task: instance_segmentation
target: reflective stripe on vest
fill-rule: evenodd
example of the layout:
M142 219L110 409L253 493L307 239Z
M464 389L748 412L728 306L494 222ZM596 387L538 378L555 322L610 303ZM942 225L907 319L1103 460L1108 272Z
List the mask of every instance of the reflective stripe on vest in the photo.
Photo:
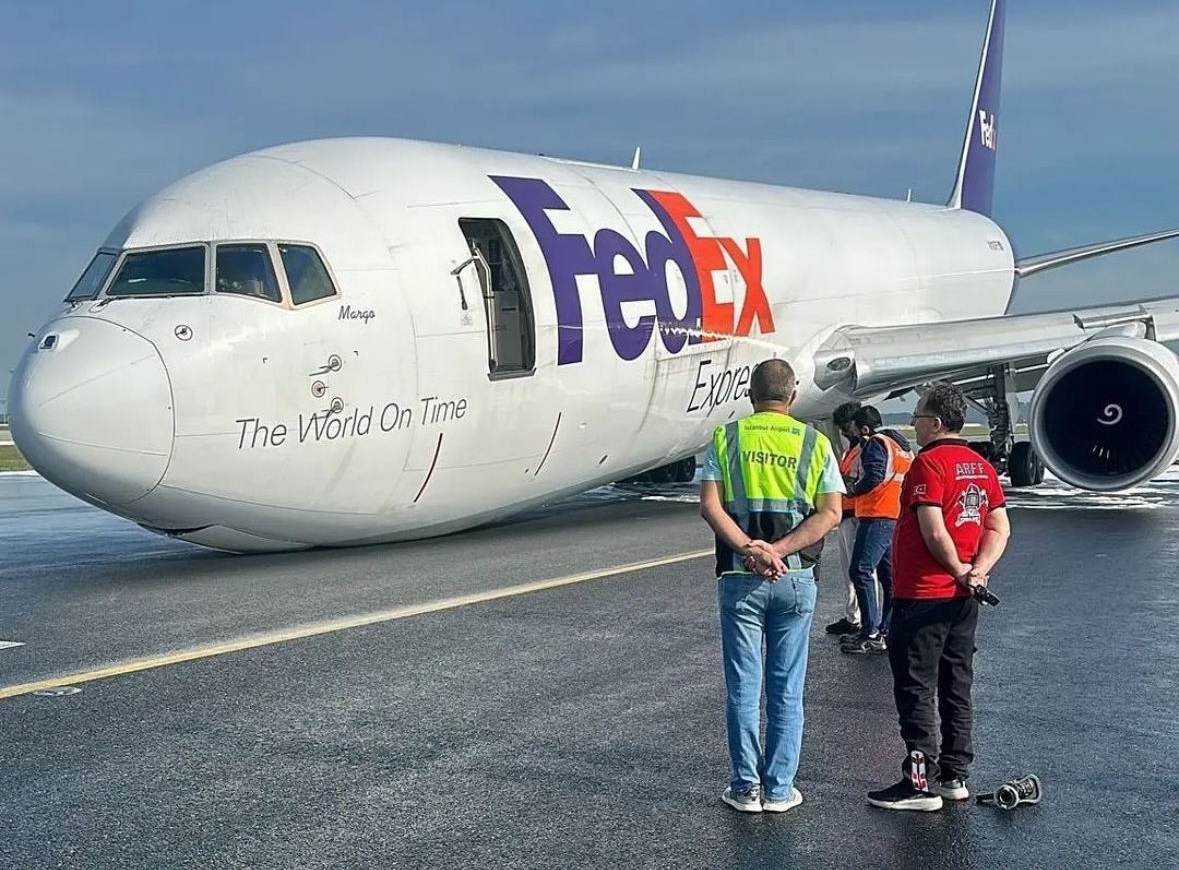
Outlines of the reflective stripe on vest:
M716 428L713 445L722 474L722 495L726 511L750 537L767 539L763 532L767 525L780 527L779 538L795 528L813 511L823 470L830 449L829 440L815 429L784 414L761 412ZM725 546L718 544L718 573L743 570L739 557ZM793 553L787 560L788 567L795 569L803 567L800 557Z
M854 481L858 480L862 473L861 454L861 445L857 442L847 450L839 462L839 467L841 475L844 479ZM844 493L842 497L842 510L846 514L854 511L855 496Z
M886 467L884 480L867 493L856 497L855 508L857 518L879 518L896 519L900 517L901 491L904 477L911 466L914 458L912 453L903 449L898 443L885 434L877 433L871 437L880 441L886 446Z

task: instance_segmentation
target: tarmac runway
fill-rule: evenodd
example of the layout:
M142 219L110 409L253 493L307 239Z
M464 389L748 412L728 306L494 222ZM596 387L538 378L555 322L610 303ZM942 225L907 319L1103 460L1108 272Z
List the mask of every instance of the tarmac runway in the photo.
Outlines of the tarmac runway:
M508 523L432 541L352 550L241 557L220 555L146 533L60 493L33 474L0 475L0 643L0 682L0 865L7 867L742 867L985 868L1179 866L1179 632L1179 472L1123 498L1078 494L1057 483L1011 497L1014 540L992 583L1003 604L982 614L977 656L975 790L988 790L1010 777L1035 772L1046 788L1042 804L1006 812L970 803L931 813L891 813L866 806L864 792L897 779L901 750L886 658L843 656L821 626L837 617L843 582L830 569L822 580L808 677L806 737L799 779L804 805L785 815L738 815L718 800L727 778L718 629L707 532L689 486L643 491L604 488Z

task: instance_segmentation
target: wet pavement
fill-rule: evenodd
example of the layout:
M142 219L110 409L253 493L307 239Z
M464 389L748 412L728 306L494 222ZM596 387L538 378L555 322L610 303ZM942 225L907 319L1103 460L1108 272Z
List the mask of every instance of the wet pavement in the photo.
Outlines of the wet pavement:
M161 655L154 668L76 684L76 694L0 698L0 865L16 867L994 867L1179 866L1179 642L1174 627L1179 614L1179 474L1175 471L1123 498L1080 494L1058 483L1010 496L1015 537L992 582L1003 604L982 614L976 672L976 789L991 789L1009 777L1035 772L1045 784L1044 802L1007 813L971 803L932 813L889 813L866 806L863 792L896 779L901 750L885 658L843 656L820 626L836 618L842 590L838 576L823 577L807 687L807 726L799 782L806 802L786 815L738 815L718 801L727 777L715 592L708 558L690 556L711 544L690 487L598 490L519 520L438 540L354 550L243 557L222 556L152 535L59 493L35 475L0 475L0 640L25 644L0 650L0 689ZM683 561L415 615L395 610L678 554ZM262 646L240 644L257 634L377 613L383 621ZM230 651L180 662L184 652L226 642Z

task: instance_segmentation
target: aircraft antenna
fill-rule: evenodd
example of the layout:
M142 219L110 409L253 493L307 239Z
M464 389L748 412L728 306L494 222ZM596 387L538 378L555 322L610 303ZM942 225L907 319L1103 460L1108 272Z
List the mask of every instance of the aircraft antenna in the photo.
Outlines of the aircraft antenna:
M631 166L632 170L637 170L640 168L641 146L636 146L632 160Z

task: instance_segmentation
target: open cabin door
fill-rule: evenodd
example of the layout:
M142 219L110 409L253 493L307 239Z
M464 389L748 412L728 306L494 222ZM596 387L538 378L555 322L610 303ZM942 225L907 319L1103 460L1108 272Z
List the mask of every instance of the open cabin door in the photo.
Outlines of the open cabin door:
M527 376L535 372L535 332L532 302L523 262L510 230L504 222L498 219L462 218L459 223L467 242L478 278L487 322L488 358L489 378L494 379Z

